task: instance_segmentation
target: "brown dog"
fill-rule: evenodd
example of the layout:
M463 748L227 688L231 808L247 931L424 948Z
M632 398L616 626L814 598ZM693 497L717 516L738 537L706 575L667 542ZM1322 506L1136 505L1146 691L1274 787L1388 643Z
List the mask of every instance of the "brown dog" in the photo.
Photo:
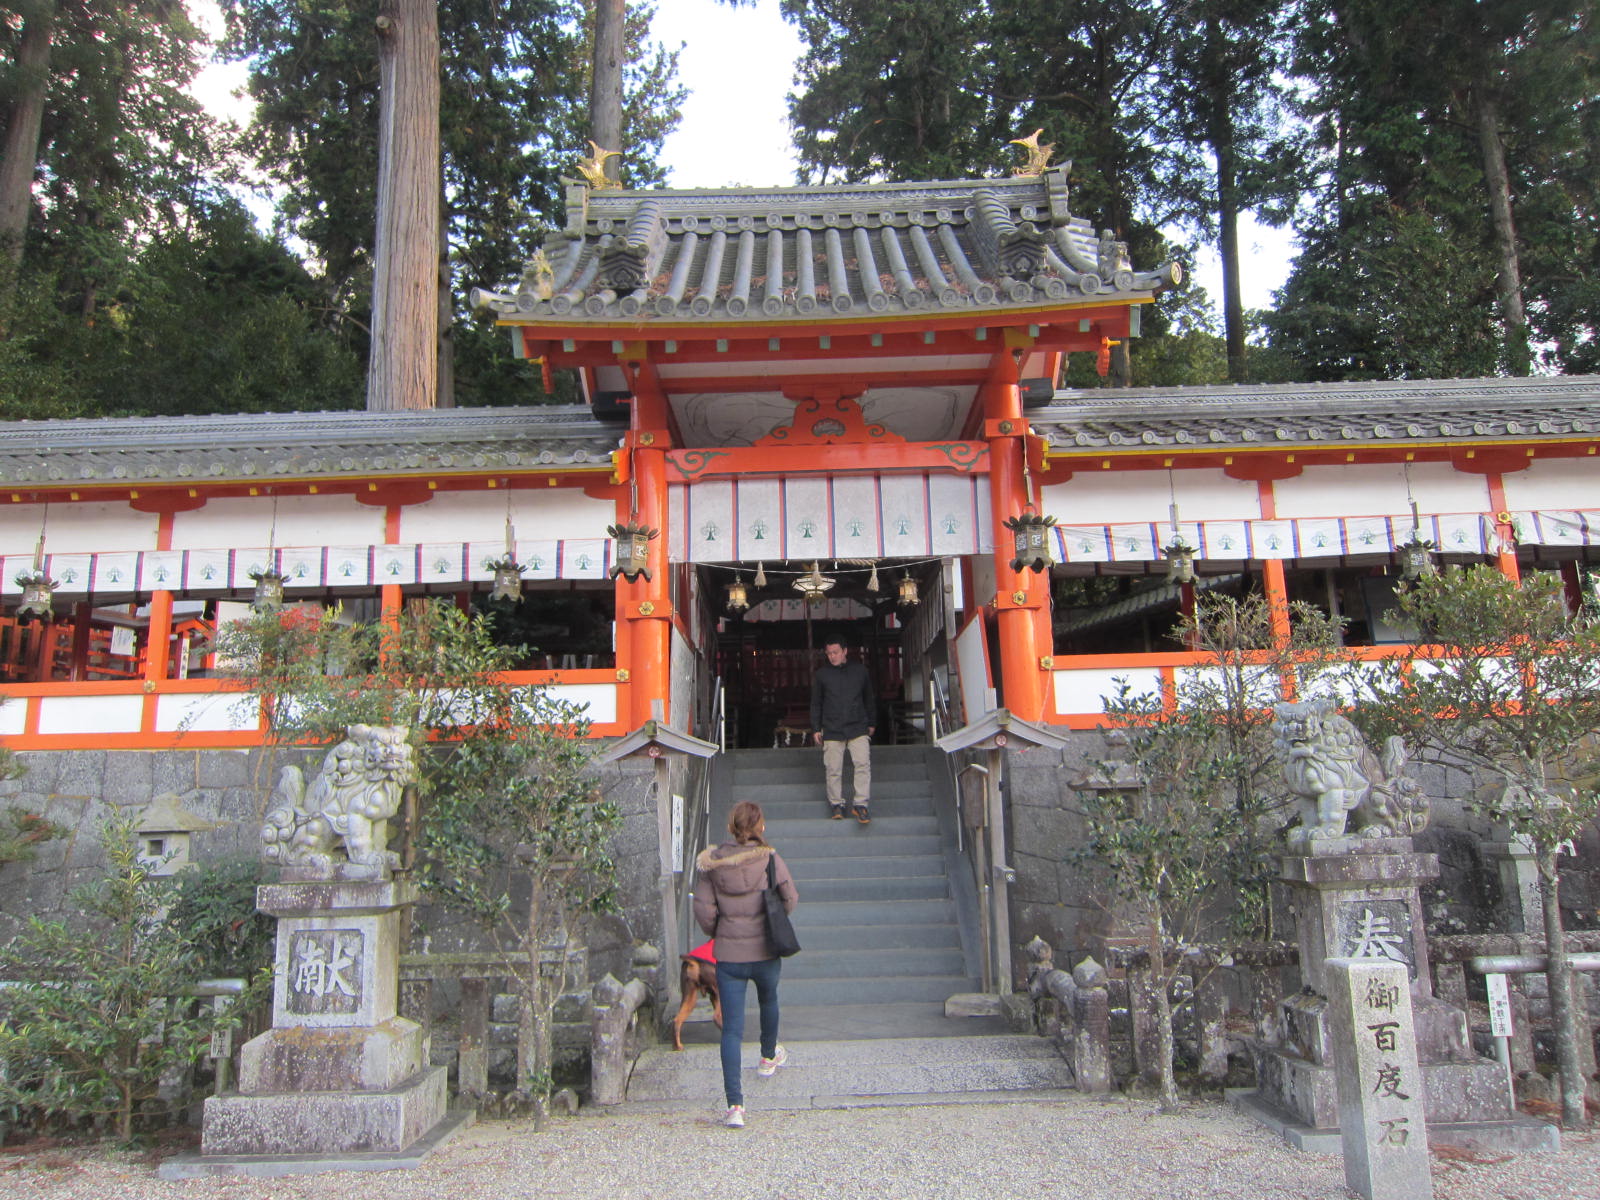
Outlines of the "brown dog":
M718 1027L722 1027L722 1014L716 978L716 964L693 954L681 954L680 987L683 1001L673 1021L674 1050L682 1050L681 1029L697 1002L700 994L704 992L712 1003L714 1019Z

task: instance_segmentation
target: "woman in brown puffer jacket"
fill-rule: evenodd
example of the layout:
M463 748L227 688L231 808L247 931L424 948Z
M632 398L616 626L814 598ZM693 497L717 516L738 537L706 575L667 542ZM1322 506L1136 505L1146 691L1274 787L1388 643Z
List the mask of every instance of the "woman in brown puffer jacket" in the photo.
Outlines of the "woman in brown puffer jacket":
M770 1076L788 1059L785 1049L777 1043L779 1016L778 989L782 960L776 956L767 936L764 891L768 887L767 866L772 861L775 883L786 910L792 913L799 897L787 865L764 839L765 821L760 806L748 800L735 804L728 825L733 840L703 851L695 860L701 881L694 894L694 914L702 930L715 939L716 971L723 1015L721 1054L727 1109L725 1125L740 1129L745 1123L740 1070L746 984L755 982L760 1009L760 1076Z

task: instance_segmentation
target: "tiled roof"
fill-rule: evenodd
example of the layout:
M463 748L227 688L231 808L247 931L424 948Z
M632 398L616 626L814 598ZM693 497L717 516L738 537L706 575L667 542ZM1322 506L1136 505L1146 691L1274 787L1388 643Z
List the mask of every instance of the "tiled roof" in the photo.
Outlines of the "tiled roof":
M1028 414L1034 431L1050 440L1053 451L1195 447L1260 448L1344 443L1518 441L1600 435L1600 376L1576 377L1130 389L1057 392L1051 403Z
M407 476L426 472L606 466L619 441L617 432L595 422L587 406L554 406L546 408L453 409L397 413L352 412L220 415L208 417L96 419L0 423L0 485L65 483L226 481L280 477Z
M868 314L981 312L1089 301L1141 300L1183 277L1175 263L1140 273L1132 268L1126 246L1069 212L1066 166L1035 176L990 180L773 189L593 191L580 184L568 189L568 226L545 242L548 273L530 265L519 282L502 291L474 289L472 300L512 321L687 321L806 322Z

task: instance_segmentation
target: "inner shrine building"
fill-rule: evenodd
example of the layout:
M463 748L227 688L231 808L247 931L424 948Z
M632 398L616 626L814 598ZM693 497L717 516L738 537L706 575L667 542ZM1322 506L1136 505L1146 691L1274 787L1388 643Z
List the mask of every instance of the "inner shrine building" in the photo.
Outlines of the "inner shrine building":
M286 604L336 605L371 617L426 595L481 600L508 550L522 570L533 652L521 676L587 705L596 738L621 738L652 721L728 748L781 746L805 737L810 675L824 638L843 638L877 681L880 740L927 744L994 711L1065 734L1097 726L1116 677L1152 686L1198 660L1170 631L1201 591L1259 592L1280 610L1301 599L1345 619L1346 640L1378 654L1404 635L1386 619L1407 546L1426 541L1436 559L1561 572L1573 604L1583 601L1600 544L1600 380L1576 378L1069 391L1060 387L1067 355L1137 354L1143 312L1183 277L1177 264L1131 263L1125 246L1072 212L1066 168L1008 179L767 189L629 191L568 187L565 222L518 280L474 293L505 328L513 355L579 374L586 403L384 414L366 412L0 423L0 741L19 751L208 749L258 745L262 725L228 696L210 644L217 623L243 612L263 570L282 575ZM54 583L49 619L17 618L34 570Z

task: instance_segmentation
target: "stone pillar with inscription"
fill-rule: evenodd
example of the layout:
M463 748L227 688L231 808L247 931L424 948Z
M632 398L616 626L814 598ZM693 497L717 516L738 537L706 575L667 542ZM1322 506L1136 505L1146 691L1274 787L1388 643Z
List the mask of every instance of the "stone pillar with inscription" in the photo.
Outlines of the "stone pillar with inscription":
M273 1174L410 1165L464 1119L447 1113L446 1068L429 1065L429 1038L421 1025L397 1014L403 914L419 898L415 884L393 876L398 858L386 848L387 827L414 775L405 729L351 726L348 739L329 751L316 778L308 785L296 767L285 768L263 830L264 857L281 867L281 881L258 888L257 908L277 918L272 1027L241 1047L237 1091L210 1097L205 1104L200 1155L165 1160L164 1178L209 1174Z
M237 1093L212 1097L205 1104L202 1155L264 1155L402 1152L429 1131L446 1115L446 1069L428 1065L429 1040L419 1024L397 1015L399 940L402 909L417 900L415 885L392 881L281 883L260 888L257 907L278 919L272 1027L241 1048Z
M1322 965L1329 992L1333 1057L1336 1071L1341 1137L1347 1186L1369 1200L1430 1200L1433 1194L1420 1071L1407 970L1402 963L1380 958L1330 958Z
M1229 1096L1240 1108L1278 1130L1297 1148L1333 1153L1340 1148L1340 1088L1331 1033L1329 959L1384 963L1404 970L1421 1074L1419 1091L1428 1141L1471 1149L1524 1150L1557 1148L1559 1135L1554 1127L1516 1114L1504 1067L1474 1051L1464 1011L1434 996L1419 887L1439 874L1437 855L1416 852L1411 836L1426 826L1429 803L1402 773L1407 754L1398 739L1391 739L1379 756L1371 751L1351 723L1326 700L1279 704L1273 734L1289 792L1300 801L1300 823L1289 835L1290 854L1279 861L1297 923L1302 991L1280 1003L1276 1025L1251 1043L1258 1087Z
M1465 1013L1433 995L1418 885L1438 875L1437 856L1415 853L1410 837L1343 838L1316 846L1334 852L1282 859L1282 879L1288 886L1297 919L1302 991L1279 1004L1276 1038L1252 1042L1258 1088L1235 1098L1242 1107L1280 1129L1296 1147L1330 1153L1337 1149L1340 1118L1338 1085L1330 1029L1329 958L1385 962L1405 969L1422 1077L1421 1096L1431 1140L1466 1148L1526 1150L1554 1147L1554 1128L1516 1114L1503 1067L1473 1050Z

